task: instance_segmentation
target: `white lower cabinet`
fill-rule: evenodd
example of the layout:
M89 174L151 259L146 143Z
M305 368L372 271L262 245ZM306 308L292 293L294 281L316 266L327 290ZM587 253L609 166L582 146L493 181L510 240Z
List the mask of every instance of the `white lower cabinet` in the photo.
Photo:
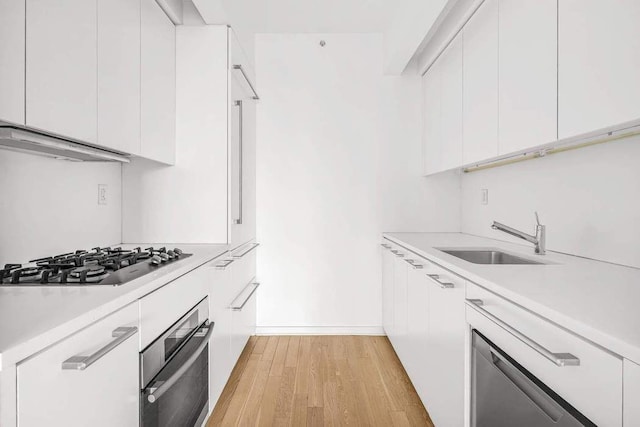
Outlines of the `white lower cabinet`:
M137 329L138 321L138 305L134 303L82 330L18 365L17 372L18 396L18 425L22 427L50 425L55 426L106 426L138 426L139 361ZM70 364L80 360L80 356L94 356L98 357L84 361L87 365L83 370L81 366L74 369Z
M430 261L392 244L383 243L390 247L383 250L383 318L385 311L393 313L393 326L385 326L385 331L435 425L448 426L462 426L464 411L464 351L466 327L464 305L466 281ZM389 301L390 294L394 300Z
M210 411L214 408L238 359L250 336L255 335L256 321L256 305L258 285L255 280L256 259L255 254L255 244L250 244L251 250L247 252L246 248L241 252L233 252L227 257L221 260L213 262L206 267L208 276L206 281L209 289L210 319L214 324L214 331L211 339L210 364ZM244 284L238 280L244 280L248 275L252 275Z
M394 255L390 252L391 246L388 244L384 243L382 247L381 258L382 256L382 318L383 328L388 337L393 333L394 297L393 282L394 284Z
M640 426L640 366L628 360L624 360L623 365L623 398L624 396L623 405L624 410L623 419L623 426Z

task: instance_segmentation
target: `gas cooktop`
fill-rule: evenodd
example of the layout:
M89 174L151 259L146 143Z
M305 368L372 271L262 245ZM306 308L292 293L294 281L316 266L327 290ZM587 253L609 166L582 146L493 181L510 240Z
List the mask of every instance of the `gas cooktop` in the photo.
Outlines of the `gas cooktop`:
M104 248L96 247L89 251L83 250L32 260L27 265L17 264L7 264L0 271L0 286L72 286L105 285L118 286L152 272L169 264L191 256L178 248L171 249L150 247L145 249L138 247L131 250L126 250L119 247L114 248L108 247Z

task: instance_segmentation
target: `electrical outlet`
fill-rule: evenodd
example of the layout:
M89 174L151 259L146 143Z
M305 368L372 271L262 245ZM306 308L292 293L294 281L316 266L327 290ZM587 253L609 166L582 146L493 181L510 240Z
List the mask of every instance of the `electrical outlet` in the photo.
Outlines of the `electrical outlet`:
M107 205L108 203L108 188L106 184L98 184L98 204L101 205Z
M481 189L481 205L488 205L488 189Z

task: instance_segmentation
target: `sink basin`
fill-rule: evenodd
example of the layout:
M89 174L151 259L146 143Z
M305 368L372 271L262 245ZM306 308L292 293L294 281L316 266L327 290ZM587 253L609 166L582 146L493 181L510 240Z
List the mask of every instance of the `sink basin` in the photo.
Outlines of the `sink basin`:
M439 249L441 251L469 262L477 264L506 265L541 265L545 263L541 262L535 261L498 250L490 249Z

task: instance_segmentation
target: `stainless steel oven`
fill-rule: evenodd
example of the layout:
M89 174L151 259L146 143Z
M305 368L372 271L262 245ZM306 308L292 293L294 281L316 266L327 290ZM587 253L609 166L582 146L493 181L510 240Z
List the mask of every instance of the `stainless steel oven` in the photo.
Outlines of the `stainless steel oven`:
M140 403L141 409L141 425L145 427L184 427L201 426L208 412L209 401L209 342L215 324L209 322L208 298L205 298L194 307L144 350L140 353L141 381Z
M471 426L476 427L540 427L549 426L558 427L595 426L595 424L573 407L482 334L474 329L472 333L471 377Z

